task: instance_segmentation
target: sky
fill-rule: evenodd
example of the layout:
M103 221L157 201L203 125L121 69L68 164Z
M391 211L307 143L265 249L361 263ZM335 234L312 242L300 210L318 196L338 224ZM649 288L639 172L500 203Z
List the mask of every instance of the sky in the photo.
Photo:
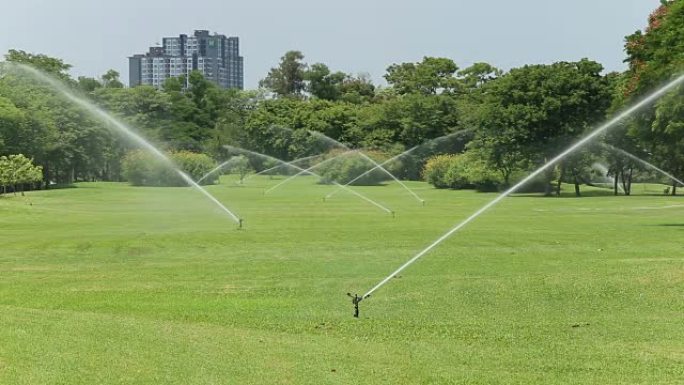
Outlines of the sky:
M382 83L386 67L394 63L421 61L424 56L449 57L462 69L476 62L487 62L505 70L526 64L574 61L585 57L601 62L608 71L625 70L623 44L625 36L645 27L648 15L660 4L659 0L388 0L245 0L241 1L225 0L61 0L0 0L0 53L16 49L58 57L73 65L73 76L99 76L109 69L120 71L124 83L128 83L128 56L146 51L166 36L175 36L201 29L240 38L241 52L245 59L245 88L254 89L287 50L302 50L307 63L323 62L332 69L354 74L368 73L376 83Z

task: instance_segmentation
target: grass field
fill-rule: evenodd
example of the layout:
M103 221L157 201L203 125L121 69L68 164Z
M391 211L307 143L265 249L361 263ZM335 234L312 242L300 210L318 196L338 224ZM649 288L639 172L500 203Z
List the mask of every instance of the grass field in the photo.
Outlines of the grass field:
M242 231L196 193L186 188L134 188L123 184L89 183L66 189L28 193L26 197L0 197L0 384L534 384L684 384L684 198L663 196L661 186L637 186L633 197L614 197L604 190L588 190L588 197L545 198L534 196L513 196L465 228L361 304L361 318L354 319L347 291L362 293L495 195L437 190L423 183L409 183L428 203L423 208L396 185L357 188L395 210L395 218L344 192L324 203L321 198L332 188L304 178L264 196L263 190L279 181L256 177L241 187L224 178L224 183L208 189L246 220Z

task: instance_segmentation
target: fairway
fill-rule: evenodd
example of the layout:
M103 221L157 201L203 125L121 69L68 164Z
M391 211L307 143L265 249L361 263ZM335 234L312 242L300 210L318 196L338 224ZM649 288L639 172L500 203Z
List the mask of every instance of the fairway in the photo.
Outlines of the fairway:
M245 221L243 230L191 188L131 187L123 183L80 183L71 188L0 197L0 384L462 384L672 384L684 382L684 198L662 195L662 185L635 185L632 197L613 197L610 191L583 187L584 197L576 199L569 184L561 198L521 195L508 198L424 257L361 303L361 317L355 320L348 292L362 294L496 194L434 189L424 182L407 182L427 203L423 207L396 184L353 188L396 211L396 218L344 191L325 201L321 199L335 187L316 184L312 177L302 177L267 194L263 192L283 178L255 177L239 187L232 177L223 177L222 183L207 189Z

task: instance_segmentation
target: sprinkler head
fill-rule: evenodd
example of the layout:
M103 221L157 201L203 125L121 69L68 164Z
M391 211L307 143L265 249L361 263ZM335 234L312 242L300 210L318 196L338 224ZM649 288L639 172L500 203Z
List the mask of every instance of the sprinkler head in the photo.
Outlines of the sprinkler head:
M427 205L426 204L425 200L422 200L421 198L421 205L423 206Z
M352 303L354 306L354 317L357 318L359 317L359 304L363 299L365 297L361 297L357 294L352 295L351 293L347 293L348 296L352 298Z
M395 212L393 211L391 211L391 214L392 218L395 218Z
M243 227L243 220L244 219L240 218L238 220L238 229L242 229Z

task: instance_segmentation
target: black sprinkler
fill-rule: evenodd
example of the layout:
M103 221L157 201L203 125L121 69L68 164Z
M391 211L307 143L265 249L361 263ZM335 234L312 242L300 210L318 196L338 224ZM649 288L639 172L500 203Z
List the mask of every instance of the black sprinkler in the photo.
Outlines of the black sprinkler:
M363 299L364 298L357 295L359 294L355 294L353 296L351 293L347 293L348 296L352 298L352 303L354 306L354 317L357 318L359 317L359 304Z

